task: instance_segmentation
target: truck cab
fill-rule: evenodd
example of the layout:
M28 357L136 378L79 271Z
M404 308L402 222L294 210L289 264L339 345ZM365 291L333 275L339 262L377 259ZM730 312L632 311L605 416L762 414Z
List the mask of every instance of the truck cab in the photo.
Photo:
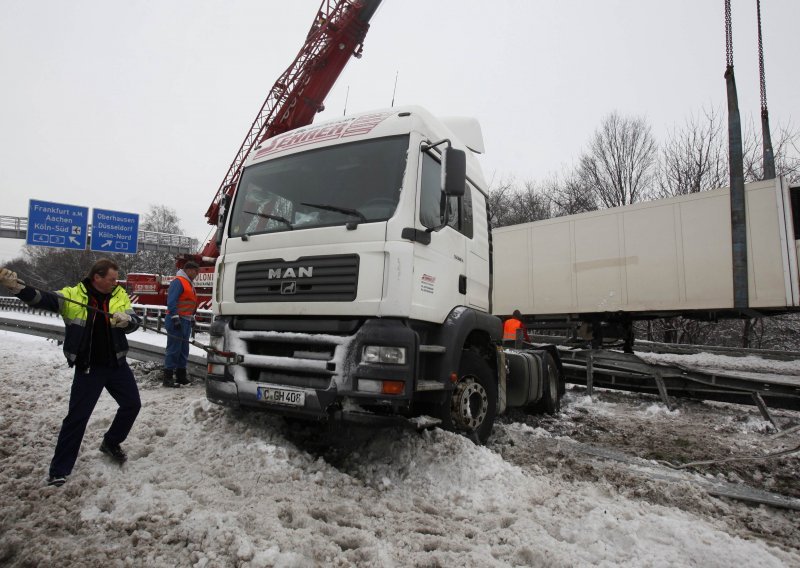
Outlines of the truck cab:
M439 120L420 107L403 107L362 114L302 128L268 139L252 151L221 221L212 308L215 316L211 329L212 346L238 354L237 362L210 361L206 395L214 402L235 406L253 406L272 412L318 420L333 418L375 420L426 414L438 417L446 426L475 432L480 439L488 437L495 413L504 407L497 390L505 376L500 320L491 314L491 255L486 203L487 187L475 155L484 150L479 124L471 119Z

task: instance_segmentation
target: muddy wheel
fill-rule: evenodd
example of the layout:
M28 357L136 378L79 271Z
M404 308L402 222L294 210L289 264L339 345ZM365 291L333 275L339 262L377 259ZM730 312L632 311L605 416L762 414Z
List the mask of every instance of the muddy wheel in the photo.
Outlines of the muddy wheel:
M497 409L497 388L493 373L485 360L475 353L470 351L462 351L457 383L449 399L442 405L440 417L445 428L464 434L481 444L486 443L492 431Z
M562 384L558 367L552 355L546 353L544 361L544 368L546 375L543 391L543 396L541 400L535 404L532 410L536 413L544 413L552 415L560 412L561 402L561 397L563 393Z

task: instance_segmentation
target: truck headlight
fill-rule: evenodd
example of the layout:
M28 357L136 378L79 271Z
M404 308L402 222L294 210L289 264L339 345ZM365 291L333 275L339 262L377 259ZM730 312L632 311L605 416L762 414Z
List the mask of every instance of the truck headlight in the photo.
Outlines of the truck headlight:
M406 347L380 346L374 346L368 345L363 347L361 362L367 364L394 364L401 365L406 363Z

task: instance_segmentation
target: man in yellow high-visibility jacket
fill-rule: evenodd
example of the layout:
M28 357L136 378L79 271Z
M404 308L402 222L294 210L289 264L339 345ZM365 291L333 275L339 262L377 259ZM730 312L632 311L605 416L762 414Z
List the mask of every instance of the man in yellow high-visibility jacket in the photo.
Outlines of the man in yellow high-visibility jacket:
M126 335L139 327L140 320L133 311L127 293L117 284L118 266L111 260L101 259L92 266L87 277L76 285L53 292L36 289L18 280L16 273L5 268L0 268L0 283L29 305L59 313L66 324L63 350L69 365L75 369L67 415L63 420L53 458L49 467L48 485L60 487L71 473L78 455L87 424L103 389L107 390L120 406L104 438L99 450L121 465L128 459L120 444L127 438L141 407L139 392L133 374L126 361L128 346Z

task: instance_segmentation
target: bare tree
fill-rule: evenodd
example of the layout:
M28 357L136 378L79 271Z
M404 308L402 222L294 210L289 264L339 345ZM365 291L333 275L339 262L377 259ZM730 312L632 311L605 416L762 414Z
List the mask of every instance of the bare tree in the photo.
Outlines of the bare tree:
M183 232L179 216L175 210L167 206L150 204L147 212L144 216L140 225L140 229L150 231L181 235Z
M497 227L507 226L513 223L510 221L512 206L512 195L514 191L514 182L513 178L501 179L498 184L489 188L487 204L491 217L492 226Z
M576 171L572 170L561 175L555 175L544 182L544 193L550 198L552 216L556 217L593 211L598 209L595 193L583 183Z
M141 251L136 255L130 258L125 267L125 274L132 272L162 274L174 274L176 262L174 255L168 252L150 251ZM151 204L147 213L143 216L139 229L150 231L180 235L183 233L179 216L175 210L163 205L155 205Z
M493 226L498 227L535 221L551 217L550 199L542 187L537 186L535 182L529 181L523 182L522 187L516 186L515 180L511 179L502 180L495 188L490 189L489 196L489 205L493 220Z
M120 255L99 254L89 250L76 250L29 246L25 245L22 250L28 264L28 271L21 276L26 282L39 288L54 290L73 285L85 278L94 262L100 258L112 258L116 263Z
M773 130L771 135L775 164L776 175L785 177L792 183L800 182L800 132L790 124L784 125L778 124ZM745 182L760 181L763 177L762 144L760 130L750 119L746 129L743 141L743 161Z
M551 217L549 197L542 188L533 181L525 181L522 188L517 191L514 196L513 223L524 223L547 219Z
M665 343L690 344L695 345L707 344L712 336L716 328L716 322L695 320L677 316L675 317L663 318L635 323L636 335L644 335L648 341L661 341Z
M691 116L680 129L674 129L661 149L657 175L658 197L668 197L687 194L729 185L727 136L724 121L718 110L704 110L703 117ZM790 125L786 126L778 124L772 137L777 174L786 176L790 182L800 181L800 133ZM758 181L763 178L762 147L760 130L751 118L745 128L743 143L744 174L746 182Z
M657 149L650 127L644 118L627 118L613 112L604 119L600 127L595 131L588 150L580 158L578 172L583 184L593 188L596 193L598 202L606 207L622 206L640 201L647 196L651 184Z
M661 149L657 177L657 195L661 198L688 194L728 185L727 155L726 138L722 120L715 109L701 111L705 117L691 116L680 129L675 129L669 134L666 142Z

